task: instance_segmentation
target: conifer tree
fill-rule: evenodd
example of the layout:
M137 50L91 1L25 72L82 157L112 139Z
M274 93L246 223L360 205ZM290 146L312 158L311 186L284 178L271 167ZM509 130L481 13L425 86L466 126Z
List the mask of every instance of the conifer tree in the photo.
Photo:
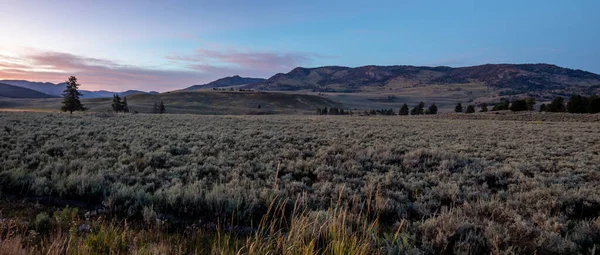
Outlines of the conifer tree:
M159 113L162 114L166 112L166 110L163 102L161 99L159 107Z
M438 110L438 108L435 104L435 103L431 105L428 109L426 113L429 114L437 114Z
M409 108L407 104L405 102L400 109L399 111L399 115L408 115L409 113Z
M480 107L481 107L480 113L481 112L487 112L488 110L487 105L486 103L482 103Z
M118 94L114 94L113 97L113 101L111 105L113 110L117 113L123 110L123 104L120 97L119 98Z
M79 98L83 95L78 91L78 87L81 85L77 83L77 78L74 76L69 76L66 87L62 94L63 98L63 105L60 110L64 112L69 111L71 115L75 111L85 111L86 109L81 102Z
M461 103L459 103L455 106L455 110L454 111L458 113L461 112L463 112L463 108Z
M475 107L472 105L468 105L467 110L466 108L466 113L474 113L475 111Z
M125 97L123 97L122 106L122 111L125 113L129 113L128 105L127 100L127 98Z

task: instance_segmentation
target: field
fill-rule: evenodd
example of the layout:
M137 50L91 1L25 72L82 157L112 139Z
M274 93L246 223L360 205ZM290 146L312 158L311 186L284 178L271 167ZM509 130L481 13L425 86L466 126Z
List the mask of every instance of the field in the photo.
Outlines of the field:
M150 94L138 94L127 96L130 112L152 113L154 103L164 101L167 113L186 114L231 114L235 115L242 114L313 114L317 108L332 107L340 107L340 104L325 98L314 95L305 95L270 92L254 92L220 91L205 90L207 91L181 92L169 92L156 95ZM0 110L11 110L57 112L61 106L62 98L46 99L17 99L0 97ZM111 112L112 98L94 98L90 99L82 99L82 103L92 112Z
M368 117L350 116L228 116L124 114L110 117L91 114L19 113L0 112L0 183L3 205L0 210L0 244L24 252L44 252L63 247L101 251L143 253L221 253L288 254L321 252L327 254L403 253L416 254L535 254L598 254L600 242L600 115L537 114L494 114ZM76 228L70 232L44 231L40 224L53 213L47 224L63 229ZM171 230L161 238L153 229L167 226ZM76 231L80 221L90 225L90 231ZM80 208L77 213L61 208L66 204ZM7 221L19 226L15 233ZM104 232L115 235L99 237Z

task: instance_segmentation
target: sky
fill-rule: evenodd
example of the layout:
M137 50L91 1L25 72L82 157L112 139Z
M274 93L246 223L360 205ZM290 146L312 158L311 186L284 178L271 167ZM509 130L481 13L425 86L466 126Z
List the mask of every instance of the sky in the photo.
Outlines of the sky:
M17 79L58 83L73 75L77 76L82 89L121 91L130 89L167 91L205 83L222 77L236 75L267 78L277 73L286 73L296 67L385 65L468 66L490 63L548 63L570 68L600 73L600 0L507 0L503 1L471 0L436 1L430 0L368 0L309 0L297 1L277 0L161 1L83 0L0 0L0 79Z

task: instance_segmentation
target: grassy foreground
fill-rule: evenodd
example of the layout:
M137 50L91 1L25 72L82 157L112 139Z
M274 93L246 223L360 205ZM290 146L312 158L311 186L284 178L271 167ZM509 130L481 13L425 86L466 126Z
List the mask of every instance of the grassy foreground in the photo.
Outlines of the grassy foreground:
M597 254L600 241L600 115L490 113L428 116L229 116L121 114L117 116L81 114L15 113L0 112L0 191L7 202L0 205L3 247L20 247L28 253L43 253L55 247L69 247L75 253L104 253L108 247L120 247L112 253L149 253L148 249L171 249L167 253L286 253L281 249L294 253L382 253L439 254ZM80 207L77 217L62 212L65 205ZM34 201L19 206L21 200ZM103 238L99 233L114 233Z
M77 208L65 208L57 210L50 216L44 212L39 213L29 222L20 217L14 217L0 221L0 254L196 254L395 254L406 249L406 234L402 232L403 221L393 233L382 231L379 225L379 215L375 212L382 200L377 197L366 203L360 203L355 199L353 205L342 204L340 200L336 202L337 206L316 214L302 208L302 198L297 199L291 212L286 212L287 201L275 202L271 203L266 213L256 227L248 227L249 230L236 229L233 225L217 225L212 227L191 225L184 229L170 229L167 225L131 223L127 221L110 220L103 217L83 218ZM14 201L2 201L5 205Z

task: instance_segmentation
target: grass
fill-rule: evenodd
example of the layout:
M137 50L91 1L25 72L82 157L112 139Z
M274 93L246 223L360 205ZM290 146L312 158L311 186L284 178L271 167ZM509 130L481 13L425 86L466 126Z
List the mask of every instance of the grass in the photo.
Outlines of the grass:
M56 211L52 218L40 217L46 213L40 213L33 222L27 224L17 219L3 220L0 225L0 244L3 248L0 254L119 254L123 253L140 254L354 254L392 254L403 250L401 222L393 236L383 236L378 223L378 215L370 210L376 210L377 199L372 200L375 204L356 204L352 206L338 202L329 209L318 214L302 208L302 198L297 198L292 212L286 212L286 202L273 201L258 225L249 233L242 234L233 230L225 230L221 225L213 229L205 228L190 228L183 230L172 230L159 225L131 224L126 221L105 220L101 217L82 219L76 209L66 208Z
M452 114L432 116L228 116L123 114L112 116L78 113L72 116L65 114L1 112L0 117L0 190L5 198L0 210L0 223L14 222L18 235L3 236L7 247L19 242L25 244L27 253L38 253L60 244L83 249L95 243L100 247L155 249L168 253L261 253L269 251L276 254L289 253L396 253L594 254L600 241L600 155L600 115L529 113ZM85 222L96 236L100 228L113 234L99 237L85 244L89 234L71 236L68 230ZM57 221L66 205L77 206L79 221L63 227L64 220ZM44 234L30 235L31 230Z

